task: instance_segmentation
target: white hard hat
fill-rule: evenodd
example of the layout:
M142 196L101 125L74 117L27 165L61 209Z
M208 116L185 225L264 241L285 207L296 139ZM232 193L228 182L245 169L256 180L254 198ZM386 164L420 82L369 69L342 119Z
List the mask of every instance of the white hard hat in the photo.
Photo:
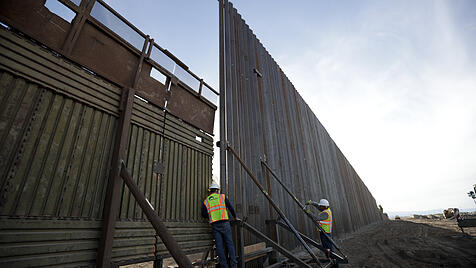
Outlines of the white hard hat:
M209 189L219 189L220 188L218 184L214 181L212 181L211 185L210 183Z
M321 199L318 204L320 206L324 206L329 207L329 203L328 200L324 199Z

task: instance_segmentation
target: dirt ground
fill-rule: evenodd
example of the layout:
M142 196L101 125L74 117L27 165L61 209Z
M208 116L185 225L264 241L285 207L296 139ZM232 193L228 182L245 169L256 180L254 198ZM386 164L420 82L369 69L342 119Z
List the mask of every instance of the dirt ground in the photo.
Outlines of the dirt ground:
M436 219L401 219L403 220L386 221L382 223L366 227L343 240L340 244L351 263L340 267L476 267L476 228L465 228L465 232L470 235L464 236L454 220Z
M462 234L455 220L437 219L418 219L404 218L400 220L393 220L368 226L337 241L349 259L349 264L340 265L341 268L368 267L380 267L384 268L399 267L471 267L476 268L476 228L465 228L466 236ZM138 265L130 265L129 268L152 267L152 262ZM163 263L165 268L174 262L170 258ZM198 254L191 259L199 258Z

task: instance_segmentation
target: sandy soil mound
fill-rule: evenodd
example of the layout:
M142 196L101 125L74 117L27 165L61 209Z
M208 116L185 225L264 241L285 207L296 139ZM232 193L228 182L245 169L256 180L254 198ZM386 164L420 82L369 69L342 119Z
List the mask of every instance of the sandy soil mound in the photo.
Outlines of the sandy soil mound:
M386 221L380 224L374 225L354 234L339 243L349 258L350 264L340 267L476 267L476 228L465 228L465 232L470 235L464 236L453 220L423 219L405 219L394 221Z

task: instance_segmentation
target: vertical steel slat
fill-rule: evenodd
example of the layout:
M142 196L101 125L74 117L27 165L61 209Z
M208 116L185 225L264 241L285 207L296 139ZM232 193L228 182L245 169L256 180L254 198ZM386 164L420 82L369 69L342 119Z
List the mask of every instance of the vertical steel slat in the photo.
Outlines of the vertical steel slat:
M231 117L234 107L232 107L232 99L230 95L232 91L231 86L232 79L231 78L231 54L233 50L229 48L231 44L230 29L230 18L229 9L230 9L228 1L224 0L225 5L224 8L224 30L222 33L224 36L224 65L225 73L224 90L225 88L224 97L224 110L225 116L226 126L223 127L225 131L224 139L221 140L221 149L225 155L226 167L224 178L221 178L222 190L228 196L232 196L228 188L230 176L234 176L232 163L235 159L230 158L230 153L226 149L226 144L223 144L227 141L230 141L230 134L233 130L233 122L231 121Z
M180 180L180 186L178 189L178 197L177 201L179 205L179 218L182 222L185 218L185 204L186 184L187 180L186 175L186 146L181 145L181 158L180 165L181 169L180 176L179 182Z
M143 133L141 150L139 162L139 167L137 181L138 186L141 191L150 202L149 198L150 198L149 194L146 188L148 179L147 175L148 155L150 134L149 130L143 129ZM134 219L141 219L143 214L144 213L136 201L134 210L135 214Z
M222 186L222 192L227 193L226 188L227 161L226 157L225 142L223 142L227 139L226 130L227 121L226 118L226 109L225 105L226 101L226 87L225 83L226 77L225 78L226 69L225 65L226 61L225 50L225 27L224 23L225 15L225 5L224 0L219 0L219 89L220 94L219 97L219 112L220 110L219 119L219 135L221 143L220 150L220 177L219 177L221 188Z
M19 109L15 117L8 118L10 117L4 114L9 110L5 109L0 113L0 119L7 121L6 124L2 124L2 129L0 129L0 135L2 138L0 148L1 151L0 156L0 191L6 191L6 184L12 176L12 172L16 171L15 167L9 168L15 163L19 161L18 157L21 157L23 150L23 140L32 132L29 131L32 120L34 120L34 114L40 102L41 90L36 86L29 85L25 92L23 100L18 106ZM13 85L17 83L19 79L15 79L12 75L7 76L6 71L2 75L1 79L5 79L7 81L1 81L0 90L2 91L0 99L0 107L5 107L8 101L10 96L13 92L17 93L22 91L13 89ZM24 137L16 136L20 133L25 133ZM14 126L11 130L8 125ZM6 201L3 199L2 203ZM1 132L3 129L3 135Z
M105 129L102 145L102 150L101 148L102 156L100 162L99 168L100 172L98 174L96 187L89 210L89 218L100 218L102 215L98 215L100 207L100 205L104 196L103 191L105 191L105 178L107 177L108 173L107 167L110 163L111 151L113 138L112 137L112 133L114 133L115 118L111 115L107 115L107 119Z
M146 197L150 203L156 211L158 209L154 201L153 196L153 190L152 185L155 179L153 171L154 154L155 144L155 140L156 134L152 132L148 131L148 137L147 150L144 163L145 167L144 176L144 193ZM140 219L145 219L146 217L143 211L142 211Z
M136 142L135 146L132 148L134 152L134 155L130 171L136 184L139 184L140 174L140 161L142 148L144 131L142 127L137 127L137 131ZM135 217L135 209L137 205L137 203L134 199L129 189L128 194L127 215L127 219L134 219Z
M151 148L149 157L149 161L152 161L149 172L150 174L151 179L150 184L150 200L149 200L153 205L155 209L159 214L160 212L160 208L159 203L157 197L159 194L158 190L159 180L161 180L162 179L160 174L156 173L153 169L153 161L158 161L160 164L161 160L159 157L160 136L154 132L153 137L153 142L151 142Z
M83 181L83 187L82 198L78 199L77 206L77 215L84 216L83 213L84 209L85 201L91 199L88 196L90 192L90 188L92 173L95 169L94 167L97 162L95 158L96 158L98 152L97 147L99 137L100 125L102 128L101 122L99 118L102 119L102 115L99 111L95 111L93 119L94 124L91 132L91 136L89 138L90 143L88 145L88 151L87 157L90 159L84 160L88 163L83 172L86 177Z

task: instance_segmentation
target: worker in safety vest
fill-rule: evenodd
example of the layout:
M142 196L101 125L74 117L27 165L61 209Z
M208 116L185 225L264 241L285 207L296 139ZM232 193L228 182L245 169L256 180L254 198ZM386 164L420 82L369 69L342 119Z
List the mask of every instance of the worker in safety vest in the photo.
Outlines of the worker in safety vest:
M332 238L332 230L333 220L332 213L329 207L329 202L325 199L321 199L318 203L313 201L308 201L307 204L317 207L320 212L317 216L318 223L327 235ZM326 254L329 259L330 257L330 252L333 251L333 245L329 239L323 234L321 230L319 230L320 238L323 247L327 250Z
M212 232L215 240L216 248L220 263L220 267L228 267L227 260L225 253L225 246L229 256L231 267L236 267L237 263L232 235L227 209L236 220L240 220L236 216L234 209L229 201L224 194L219 194L219 186L216 182L212 182L209 188L209 194L202 204L202 217L208 218L212 228Z

